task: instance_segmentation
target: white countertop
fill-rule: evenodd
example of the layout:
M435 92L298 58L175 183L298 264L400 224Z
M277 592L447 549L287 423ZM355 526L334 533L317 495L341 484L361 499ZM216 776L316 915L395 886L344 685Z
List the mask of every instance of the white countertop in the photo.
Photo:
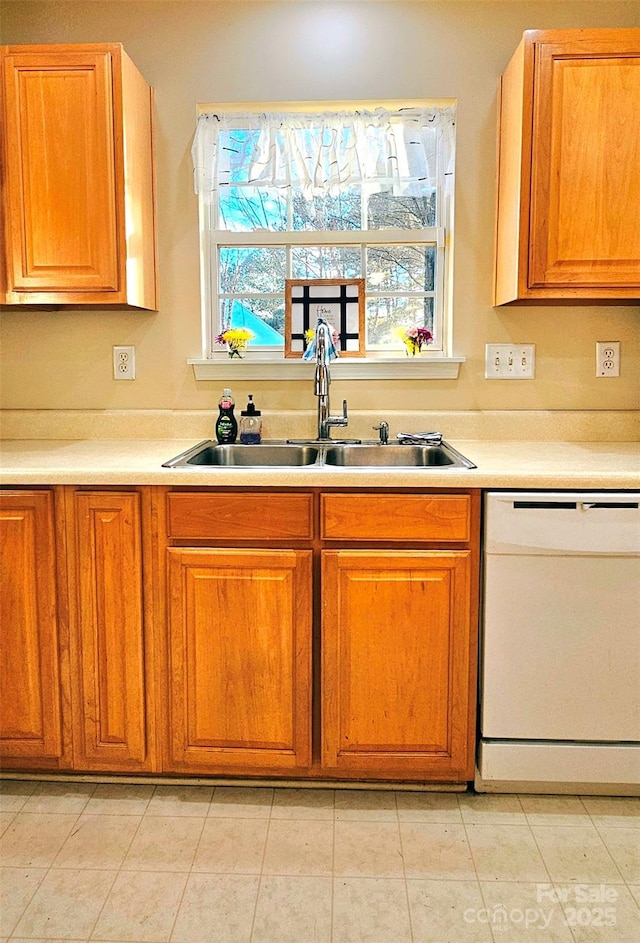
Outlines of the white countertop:
M640 442L493 441L448 439L451 445L477 465L476 469L435 468L400 469L327 467L277 468L162 468L162 463L197 444L197 439L149 439L19 440L0 441L0 486L67 484L72 485L190 485L275 487L358 487L401 488L405 487L570 488L640 489Z

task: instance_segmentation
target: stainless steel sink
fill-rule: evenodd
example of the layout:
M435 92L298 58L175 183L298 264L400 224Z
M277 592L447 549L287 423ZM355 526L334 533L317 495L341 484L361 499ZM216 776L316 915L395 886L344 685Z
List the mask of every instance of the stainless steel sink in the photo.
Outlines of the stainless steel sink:
M393 445L368 444L336 446L327 447L323 461L328 465L358 467L459 467L472 468L476 466L445 443L438 445L415 445L411 444Z
M284 443L263 443L256 445L228 444L218 444L212 440L199 444L192 449L163 464L163 467L174 467L195 466L290 467L308 466L316 462L319 452L317 447L309 445L292 445Z
M212 440L205 440L163 464L163 467L175 468L186 467L302 467L421 468L445 469L450 468L476 468L474 464L444 441L439 445L388 444L384 445L374 441L355 444L343 444L311 441L301 444L293 444L282 441L264 441L258 445L221 445Z

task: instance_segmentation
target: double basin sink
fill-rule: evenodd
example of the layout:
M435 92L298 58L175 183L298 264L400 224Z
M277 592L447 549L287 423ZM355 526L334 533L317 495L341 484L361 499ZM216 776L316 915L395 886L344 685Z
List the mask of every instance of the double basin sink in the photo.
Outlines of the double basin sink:
M476 468L475 464L444 441L438 444L382 444L376 441L355 443L343 442L315 442L293 443L277 440L268 440L256 445L230 444L219 444L212 440L206 440L164 463L163 467L175 468L184 467L190 468L206 466L219 467L361 467L436 468L440 470L447 468Z

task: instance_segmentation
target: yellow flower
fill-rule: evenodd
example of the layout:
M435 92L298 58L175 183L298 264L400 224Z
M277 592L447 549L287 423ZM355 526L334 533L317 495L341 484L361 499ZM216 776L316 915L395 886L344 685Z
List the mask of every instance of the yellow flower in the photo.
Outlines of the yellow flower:
M432 333L425 328L417 327L406 328L405 327L395 328L395 334L400 338L407 348L407 355L410 353L414 355L420 352L423 345L432 343L433 339Z
M230 357L236 356L241 357L240 351L246 349L247 343L255 337L254 333L249 329L241 327L242 328L228 328L215 338L216 344L226 344L228 348Z

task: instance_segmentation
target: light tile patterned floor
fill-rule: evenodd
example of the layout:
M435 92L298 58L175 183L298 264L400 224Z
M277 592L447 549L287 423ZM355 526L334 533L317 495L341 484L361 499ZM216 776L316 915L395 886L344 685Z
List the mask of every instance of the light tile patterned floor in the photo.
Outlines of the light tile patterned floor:
M640 799L624 799L346 790L27 782L6 780L0 791L0 943L42 943L46 941L129 943L640 943Z

